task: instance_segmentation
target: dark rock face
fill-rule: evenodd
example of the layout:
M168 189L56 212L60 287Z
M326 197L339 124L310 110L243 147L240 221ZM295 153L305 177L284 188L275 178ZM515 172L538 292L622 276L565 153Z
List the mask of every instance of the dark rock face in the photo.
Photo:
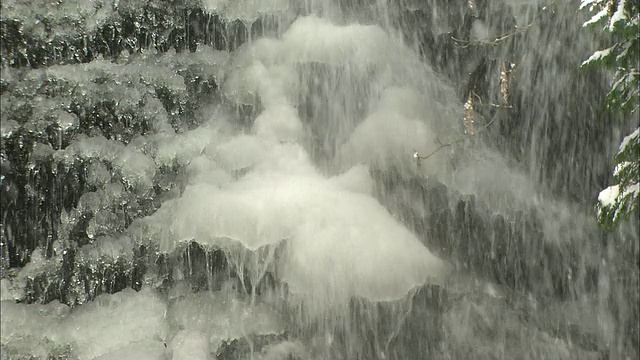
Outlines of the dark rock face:
M229 360L250 358L254 354L258 354L264 351L269 346L286 340L286 336L281 334L271 334L267 335L254 335L246 338L238 339L234 339L227 342L223 342L222 346L218 349L216 359L219 360ZM295 360L300 359L293 354L290 354L288 359Z
M266 14L250 21L224 18L220 14L210 13L201 8L198 1L157 0L153 1L133 0L120 2L116 5L105 3L98 9L87 10L89 16L83 19L59 18L54 14L42 19L24 19L18 11L7 10L1 22L2 32L2 63L15 67L23 67L27 66L35 68L60 64L88 63L100 56L106 59L117 59L124 53L132 54L147 50L164 53L172 49L178 52L187 51L194 52L198 46L209 46L217 50L232 51L250 39L266 35L276 35L282 33L288 24L286 19L276 14Z
M98 137L122 150L133 138L157 133L167 121L175 130L184 131L199 125L194 114L203 103L202 97L216 94L217 82L201 65L194 64L175 74L184 80L185 91L170 87L166 83L144 84L139 82L122 85L123 79L114 73L116 68L98 69L97 73L77 71L62 66L59 72L34 70L10 81L14 91L2 93L2 127L15 125L11 131L3 132L1 148L3 184L2 209L3 215L3 235L8 248L9 267L25 265L31 251L40 246L48 257L52 255L51 246L59 238L58 229L61 214L77 207L83 195L92 192L103 196L105 184L122 184L125 192L122 202L81 214L69 235L71 240L86 244L86 228L97 215L102 217L111 231L122 232L133 220L155 210L154 198L170 189L161 184L168 176L178 180L181 168L163 167L157 175L154 191L143 196L131 193L133 189L116 165L113 158L93 155L71 159L54 155L54 150L64 150L74 141L91 137ZM43 104L52 110L42 114Z
M558 243L545 239L540 213L533 209L526 211L519 210L507 215L492 212L472 196L463 196L434 180L419 181L405 178L392 171L375 171L371 173L379 185L378 197L416 233L421 235L426 245L437 253L451 260L459 268L490 279L517 291L533 293L543 297L569 299L580 289L594 291L598 270L597 261L585 262L585 258L601 252L599 243L606 233L593 234L593 249L578 249L576 243L570 241ZM398 191L409 191L410 197L427 206L425 213L417 212L410 207L393 203L393 199L383 195L398 193ZM585 275L578 279L576 273ZM450 199L456 199L451 206Z
M447 310L448 293L439 286L425 286L418 289L412 294L410 306L404 314L395 313L383 310L384 305L378 304L378 309L375 313L381 314L383 324L392 325L400 314L402 321L385 337L387 340L386 347L383 352L371 357L365 356L361 358L389 358L394 359L427 358L435 357L441 354L441 347L445 337L443 322L443 315ZM362 334L363 338L372 339L376 334L366 333ZM361 316L366 316L364 311ZM385 315L388 317L385 322ZM362 323L367 323L363 319Z

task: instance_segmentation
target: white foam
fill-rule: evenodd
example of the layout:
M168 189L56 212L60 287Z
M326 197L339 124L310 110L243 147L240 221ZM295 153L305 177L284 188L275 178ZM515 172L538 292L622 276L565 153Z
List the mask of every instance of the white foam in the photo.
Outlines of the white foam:
M367 195L372 195L373 193L374 184L373 180L369 174L366 166L358 165L353 167L345 173L333 177L329 180L345 190L356 193L361 193Z
M421 107L424 102L414 90L398 88L390 88L385 91L376 110L363 121L355 130L349 139L340 150L340 156L343 161L348 164L360 163L385 167L396 166L407 168L415 168L415 162L410 159L413 153L418 150L422 155L428 149L436 148L437 144L435 135L424 120L425 112ZM439 165L435 157L430 162L428 168L435 169L434 165Z
M328 296L327 301L340 301L350 296L361 296L379 299L400 297L410 289L425 282L429 278L440 278L445 271L445 264L435 257L405 228L394 219L375 199L362 193L350 191L343 186L312 172L304 173L289 171L284 165L279 172L266 170L251 172L238 181L221 187L205 184L189 185L180 199L166 203L150 220L156 226L168 228L162 240L161 251L172 251L177 242L195 240L201 243L226 247L225 238L235 239L250 249L277 243L284 239L290 239L290 251L287 264L280 264L284 269L284 279L293 291L324 297ZM272 169L278 169L277 163Z
M263 108L249 133L226 139L211 135L222 140L206 148L207 159L201 158L190 169L191 181L180 198L165 202L157 213L147 219L160 242L160 251L171 252L180 244L194 240L202 244L221 247L248 263L244 248L253 250L288 240L287 254L275 264L279 275L292 292L320 304L337 304L353 296L381 299L398 298L425 282L441 280L446 272L447 265L435 256L408 230L371 196L372 182L363 164L398 162L415 147L424 148L434 138L424 120L426 112L423 98L413 90L393 88L387 90L375 112L357 129L345 147L352 169L337 177L325 177L317 171L301 143L304 127L293 105L298 85L297 64L304 62L319 62L334 66L348 66L363 82L370 66L386 69L392 65L383 49L389 38L380 27L359 25L337 26L324 19L307 17L298 19L280 40L264 39L240 49L230 63L230 74L223 87L228 98L242 103L258 97ZM206 177L223 171L233 175L225 181L209 181ZM248 275L255 280L264 270L264 266L250 268L257 273ZM373 100L377 101L377 92L372 92Z
M376 63L384 59L388 56L385 45L389 44L387 35L379 26L353 24L338 26L325 19L310 16L300 18L294 22L284 35L283 39L286 49L291 52L280 54L290 61L304 62L315 61L330 64L342 65L346 63L351 63L355 66L365 66L372 63Z
M180 330L174 337L172 341L170 350L172 360L205 360L209 359L210 349L208 339L200 332L194 331Z
M262 14L279 13L286 11L289 5L289 1L285 0L200 0L205 11L215 14L219 14L223 17L229 19L239 19L247 21L253 20L257 18Z

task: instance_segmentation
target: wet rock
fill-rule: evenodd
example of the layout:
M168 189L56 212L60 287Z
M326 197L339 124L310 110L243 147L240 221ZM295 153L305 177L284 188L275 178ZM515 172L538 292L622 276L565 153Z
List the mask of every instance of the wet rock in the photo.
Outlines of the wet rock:
M251 335L238 339L233 339L228 341L224 341L216 353L216 360L226 360L247 359L254 358L258 354L267 350L269 346L280 343L286 340L287 336L284 334L264 334L260 335ZM292 357L292 359L297 359L296 357Z
M446 290L438 286L425 286L417 290L411 299L411 306L410 310L406 315L403 322L395 331L394 335L390 338L386 352L387 358L395 359L422 358L431 358L439 354L445 337L443 323L443 315L447 310L448 296Z
M97 296L104 293L111 294L119 292L127 288L140 289L143 284L147 258L144 247L126 249L129 239L100 238L95 243L77 250L57 248L59 252L49 259L34 263L34 261L20 271L14 281L22 290L18 300L22 302L45 304L55 300L71 306L80 305L93 300Z
M304 324L308 319L293 320L289 329L291 336L303 340L309 351L338 359L393 359L428 358L437 355L443 339L443 313L449 309L447 291L439 286L425 285L412 291L401 299L385 301L373 301L362 298L352 298L344 312L335 315L327 314L327 322L323 324L314 322Z
M55 4L49 4L50 12L42 23L23 18L20 13L33 4L2 5L14 11L3 11L1 43L4 50L2 56L5 62L14 67L40 67L61 64L87 63L101 56L112 60L148 49L162 53L172 50L193 52L200 46L210 46L219 50L232 51L251 39L260 36L281 34L292 19L284 13L263 13L254 19L236 19L226 17L224 13L210 13L201 8L202 4L191 1L178 3L166 0L133 2L113 6L102 4L94 9L89 9L85 17L75 19L77 27L69 29L65 11Z
M515 210L510 214L494 213L472 196L462 196L434 179L412 178L391 170L385 171L373 170L372 175L375 180L380 201L392 211L401 214L400 219L417 234L422 235L422 239L429 248L453 262L461 270L490 278L515 290L531 292L544 297L570 298L576 286L589 286L589 277L581 278L579 285L574 284L576 274L585 271L593 273L598 271L590 263L581 260L577 242L568 241L557 243L545 237L542 220L537 209ZM389 197L384 194L411 194L410 198L424 205L424 209L398 204L397 197ZM451 199L458 199L451 205Z

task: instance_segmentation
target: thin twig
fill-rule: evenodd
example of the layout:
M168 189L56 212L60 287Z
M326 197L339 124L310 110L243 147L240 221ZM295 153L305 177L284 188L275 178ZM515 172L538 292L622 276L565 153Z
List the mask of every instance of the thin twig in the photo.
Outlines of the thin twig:
M553 1L545 6L541 10L532 21L532 22L525 26L520 28L516 26L516 30L502 34L492 40L474 40L474 41L458 39L452 36L450 36L457 46L461 48L467 48L471 46L492 45L497 45L507 39L516 35L524 32L530 28L534 25L538 17L548 9L552 6L555 5L555 1Z
M471 46L490 45L497 45L501 42L520 33L522 33L529 29L534 23L535 21L522 28L518 28L518 29L512 32L506 33L492 40L477 40L471 41L458 39L452 36L449 37L454 41L458 47L462 48L466 48Z
M427 155L423 156L417 155L417 151L414 155L418 162L418 165L420 165L421 160L425 160L429 158L444 148L451 146L455 144L463 141L475 136L476 135L466 135L453 141L446 143L442 143L436 136L436 140L439 145L440 146ZM494 116L492 120L486 124L481 128L480 128L476 134L487 129L495 120L497 118Z
M492 103L491 102L491 106L498 108L506 109L510 109L514 107L511 105L500 105Z
M444 148L452 145L465 140L475 135L467 135L461 138L460 138L448 143L442 143L438 140L440 144L440 146L432 152L429 154L425 156L417 156L418 159L423 160L427 159L432 156L439 151Z

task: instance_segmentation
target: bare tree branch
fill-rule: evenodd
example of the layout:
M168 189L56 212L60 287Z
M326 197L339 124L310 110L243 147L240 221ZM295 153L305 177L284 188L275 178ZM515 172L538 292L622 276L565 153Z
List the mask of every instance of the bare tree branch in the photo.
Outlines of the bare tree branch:
M416 160L417 166L420 167L422 160L426 160L444 148L466 140L476 135L466 135L450 142L444 143L436 136L436 141L440 146L434 150L426 156L420 156L418 152L414 150L414 157ZM495 121L496 117L495 116L492 120L480 128L476 133L476 134L485 130Z
M463 48L467 48L471 46L493 45L497 45L511 37L524 32L532 26L535 23L533 22L522 28L518 28L512 32L506 33L492 40L475 40L471 41L458 39L452 36L449 37L455 42L458 47Z
M491 40L466 40L458 39L452 36L450 36L457 46L461 48L467 48L473 46L493 45L497 45L506 40L518 34L522 33L526 31L533 26L536 22L538 17L545 12L555 5L555 0L546 5L542 9L532 21L532 22L527 25L523 27L518 27L513 31L505 33Z

